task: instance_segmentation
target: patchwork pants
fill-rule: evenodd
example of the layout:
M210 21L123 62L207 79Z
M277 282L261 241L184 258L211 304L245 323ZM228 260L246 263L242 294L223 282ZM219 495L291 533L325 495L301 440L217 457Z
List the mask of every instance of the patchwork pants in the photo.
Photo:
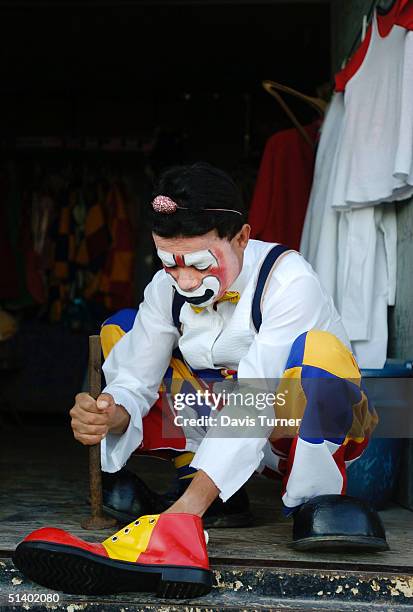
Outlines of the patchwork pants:
M276 408L276 416L285 423L292 422L300 424L274 428L264 447L264 455L257 471L268 477L282 479L282 498L285 514L290 514L303 503L316 496L329 493L344 494L346 490L346 468L362 454L378 421L377 414L362 389L360 372L353 355L336 336L326 331L312 330L302 334L293 342L282 378L277 383L277 389L282 391L286 402ZM159 397L143 421L143 440L135 452L163 456L186 451L195 452L206 433L207 428L178 426L175 419L176 415L171 400L177 393L186 394L209 388L212 382L236 378L236 372L228 369L198 370L191 369L177 349L173 354L159 391ZM132 329L137 310L128 309L116 313L103 324L101 331L102 349L105 359L116 342ZM196 412L198 416L208 416L211 407L206 405Z

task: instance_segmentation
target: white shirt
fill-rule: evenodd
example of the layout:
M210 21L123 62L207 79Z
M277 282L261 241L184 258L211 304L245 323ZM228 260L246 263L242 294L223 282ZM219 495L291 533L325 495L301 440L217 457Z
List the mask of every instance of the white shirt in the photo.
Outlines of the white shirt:
M241 292L238 304L227 302L218 303L216 311L211 305L198 314L186 302L180 311L183 330L181 337L172 320L173 291L170 278L163 270L159 271L147 287L133 327L113 348L103 366L107 384L105 391L113 396L116 403L122 404L132 417L127 430L123 435L109 434L101 443L103 471L113 472L120 469L142 440L142 420L158 397L158 390L174 349L178 345L186 362L193 369L226 367L236 369L239 379L281 378L293 342L302 333L314 328L332 332L349 347L349 342L331 297L325 292L311 266L297 253L289 253L282 257L273 270L262 302L262 323L259 333L255 332L251 317L251 304L261 263L274 244L250 240L245 251L242 270L229 290ZM266 440L261 438L215 439L207 434L199 446L192 465L207 472L221 492L224 501L246 482L261 461Z

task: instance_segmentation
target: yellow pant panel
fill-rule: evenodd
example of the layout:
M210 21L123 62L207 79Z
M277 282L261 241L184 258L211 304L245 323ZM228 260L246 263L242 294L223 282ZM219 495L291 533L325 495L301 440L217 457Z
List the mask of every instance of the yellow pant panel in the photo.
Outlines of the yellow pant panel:
M301 383L302 367L293 367L285 371L281 379L276 392L283 400L279 403L278 399L274 407L275 415L280 420L270 436L270 440L275 441L276 439L288 437L293 439L298 433L299 427L298 420L302 419L306 405L306 398Z
M113 324L107 324L109 325L104 325L101 329L100 335L103 354L105 359L106 359L112 349L115 345L125 334L125 333L120 326Z
M303 359L303 365L313 366L324 370L338 377L349 379L356 384L360 384L361 375L358 367L353 355L341 341L335 336L328 332L316 330L311 330L307 334Z

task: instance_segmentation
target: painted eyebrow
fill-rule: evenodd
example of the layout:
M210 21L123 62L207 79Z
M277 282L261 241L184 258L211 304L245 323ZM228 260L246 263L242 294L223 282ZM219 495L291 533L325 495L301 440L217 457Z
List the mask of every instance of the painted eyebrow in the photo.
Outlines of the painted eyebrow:
M189 253L180 257L182 259L185 265L191 266L195 266L201 264L208 263L210 267L210 265L219 265L215 257L211 251L205 249L197 252ZM176 257L179 257L174 254L170 252L164 251L160 249L157 249L158 256L164 264L168 267L173 267L177 265L177 261Z
M176 262L173 254L159 249L157 249L157 252L158 256L165 265L172 267L176 265Z
M215 257L212 252L208 249L209 250L205 250L186 254L184 258L186 265L192 265L194 266L198 264L210 262L209 266L210 265L217 265L217 261Z

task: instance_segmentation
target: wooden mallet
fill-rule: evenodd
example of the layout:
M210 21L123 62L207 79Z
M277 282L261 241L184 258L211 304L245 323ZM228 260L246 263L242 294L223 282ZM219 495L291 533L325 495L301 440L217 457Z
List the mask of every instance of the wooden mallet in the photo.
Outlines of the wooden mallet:
M89 474L90 494L91 516L81 522L82 529L93 530L104 529L112 527L116 524L116 519L103 515L102 498L101 457L100 443L89 447ZM101 392L101 343L99 335L93 335L89 337L89 360L88 364L89 394L96 400Z

